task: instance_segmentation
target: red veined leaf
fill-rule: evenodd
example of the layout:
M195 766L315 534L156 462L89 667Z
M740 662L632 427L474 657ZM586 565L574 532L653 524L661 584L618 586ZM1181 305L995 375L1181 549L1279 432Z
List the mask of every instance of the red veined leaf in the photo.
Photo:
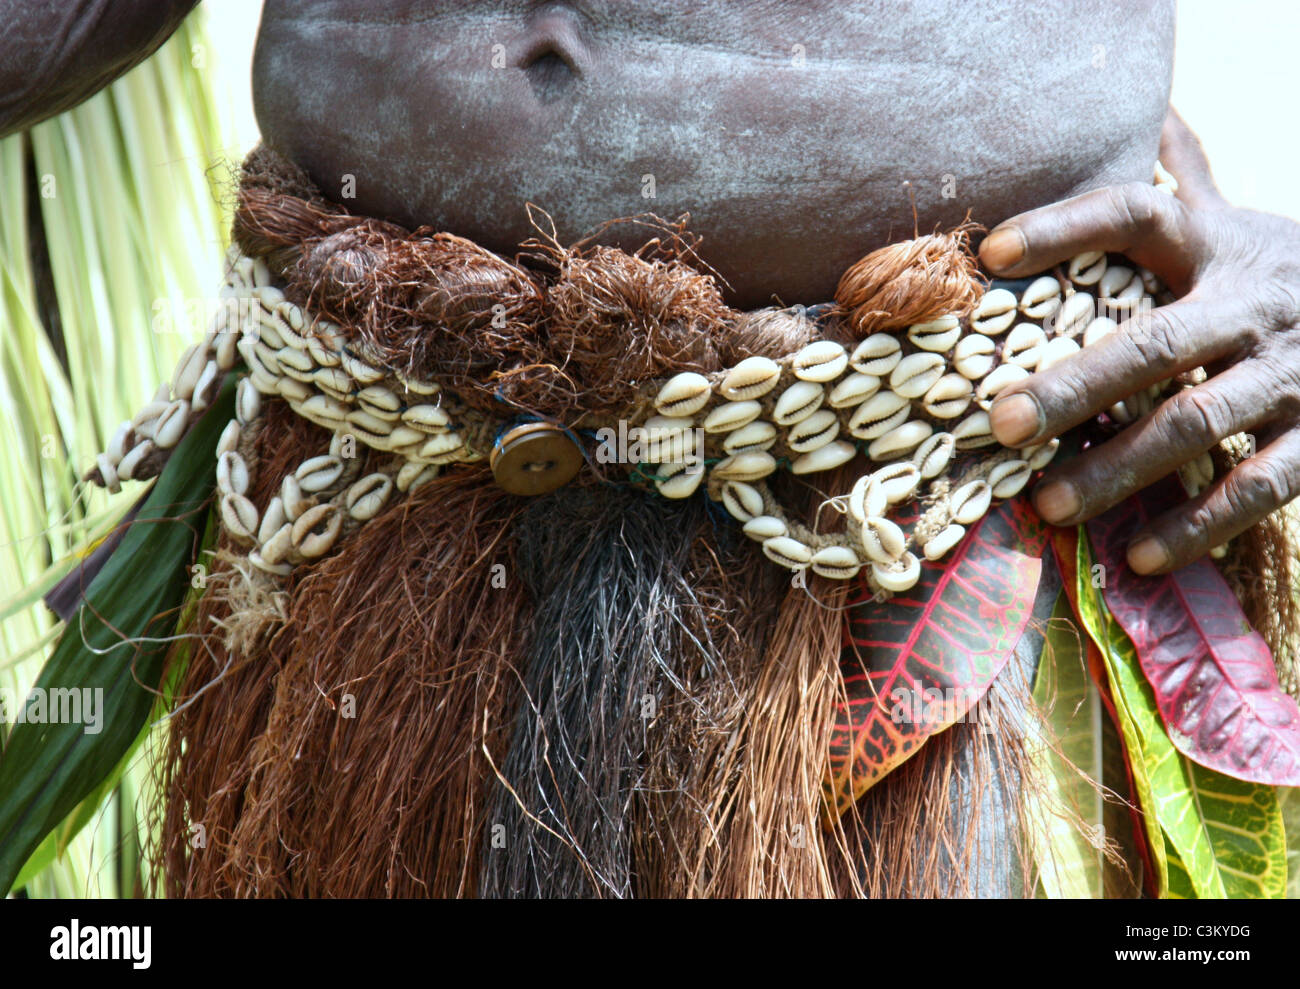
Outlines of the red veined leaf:
M922 564L922 577L914 588L880 604L860 594L849 613L841 665L847 696L837 708L832 740L827 802L842 814L874 783L917 752L926 739L965 716L1005 665L1021 636L1032 612L1048 530L1023 496L996 506L966 537L949 560Z
M1234 594L1209 559L1203 559L1165 576L1139 576L1126 566L1125 550L1134 533L1150 518L1184 499L1177 485L1165 484L1129 499L1087 524L1087 530L1098 560L1105 566L1104 600L1117 622L1133 641L1142 670L1153 689L1161 718L1174 747L1196 763L1236 778L1269 785L1300 786L1300 707L1279 686L1275 665L1265 641L1250 626Z

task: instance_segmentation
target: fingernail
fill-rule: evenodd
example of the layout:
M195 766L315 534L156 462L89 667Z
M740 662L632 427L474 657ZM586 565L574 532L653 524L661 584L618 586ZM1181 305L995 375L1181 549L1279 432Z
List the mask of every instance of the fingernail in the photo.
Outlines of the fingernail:
M1024 257L1026 246L1022 232L1017 227L1009 227L993 231L982 243L979 253L981 259L986 266L995 270L1008 268L1020 262Z
M1141 574L1147 574L1166 568L1170 561L1169 553L1162 541L1156 536L1146 536L1133 543L1127 550L1127 558L1130 568Z
M1038 511L1048 522L1057 523L1073 517L1081 511L1082 505L1078 492L1073 485L1065 481L1053 481L1040 486L1034 493L1034 502Z
M1016 446L1030 441L1042 430L1044 423L1041 409L1035 397L1029 392L1021 392L996 399L990 409L990 423L995 437L1003 446Z

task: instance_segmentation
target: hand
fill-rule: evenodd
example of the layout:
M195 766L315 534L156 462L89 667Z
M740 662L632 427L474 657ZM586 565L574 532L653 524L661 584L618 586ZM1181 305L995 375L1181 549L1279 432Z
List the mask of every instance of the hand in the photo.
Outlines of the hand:
M1139 573L1165 572L1190 562L1292 500L1300 491L1300 269L1300 224L1276 216L1230 207L1215 188L1197 139L1171 108L1162 133L1161 160L1180 182L1177 197L1142 183L1105 188L1014 217L996 227L981 245L980 258L989 271L1012 277L1037 273L1088 249L1121 252L1158 275L1178 298L1174 303L1137 316L1094 345L1001 393L990 411L994 434L1004 445L1020 447L1056 436L1146 387L1198 366L1205 366L1209 380L1175 396L1110 439L1050 471L1034 492L1035 507L1049 523L1072 524L1088 519L1165 476L1235 432L1253 435L1256 452L1200 495L1154 520L1136 535L1128 550L1128 564Z

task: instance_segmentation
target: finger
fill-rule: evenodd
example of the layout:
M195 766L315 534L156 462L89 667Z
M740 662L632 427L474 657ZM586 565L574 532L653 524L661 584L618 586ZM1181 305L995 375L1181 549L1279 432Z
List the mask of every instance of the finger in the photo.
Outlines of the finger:
M1129 547L1127 556L1130 567L1140 574L1166 572L1192 562L1212 548L1229 540L1295 498L1300 491L1300 429L1289 428L1262 450L1240 463L1217 484L1201 495L1159 517L1137 534Z
M1165 274L1148 262L1181 255L1188 226L1188 210L1182 203L1148 183L1137 182L1100 189L1018 215L996 226L980 245L979 258L988 269L1007 278L1034 274L1086 251L1102 250L1125 253L1138 263Z
M1229 205L1219 191L1213 179L1210 167L1201 142L1171 105L1162 129L1159 156L1161 164L1174 176L1178 183L1177 199L1198 209L1221 209Z
M1175 394L1149 414L1107 441L1054 468L1036 488L1033 495L1036 508L1047 521L1058 525L1083 521L1106 510L1137 491L1159 480L1235 433L1253 430L1278 418L1277 400L1254 362L1243 362L1198 386Z
M1005 446L1022 446L1045 441L1092 417L1143 388L1237 350L1241 342L1241 327L1250 325L1251 314L1241 305L1236 312L1222 301L1208 302L1194 293L1176 302L1138 315L1107 336L1066 359L1001 391L989 410L994 437Z

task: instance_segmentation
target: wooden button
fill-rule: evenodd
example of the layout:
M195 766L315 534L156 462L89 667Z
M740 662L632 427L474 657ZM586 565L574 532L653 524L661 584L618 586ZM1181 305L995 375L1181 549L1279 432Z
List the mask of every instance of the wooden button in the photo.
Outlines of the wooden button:
M562 429L546 423L532 423L511 428L496 446L490 457L490 465L497 483L507 492L519 495L539 495L551 492L566 484L577 474L584 461L582 451Z

